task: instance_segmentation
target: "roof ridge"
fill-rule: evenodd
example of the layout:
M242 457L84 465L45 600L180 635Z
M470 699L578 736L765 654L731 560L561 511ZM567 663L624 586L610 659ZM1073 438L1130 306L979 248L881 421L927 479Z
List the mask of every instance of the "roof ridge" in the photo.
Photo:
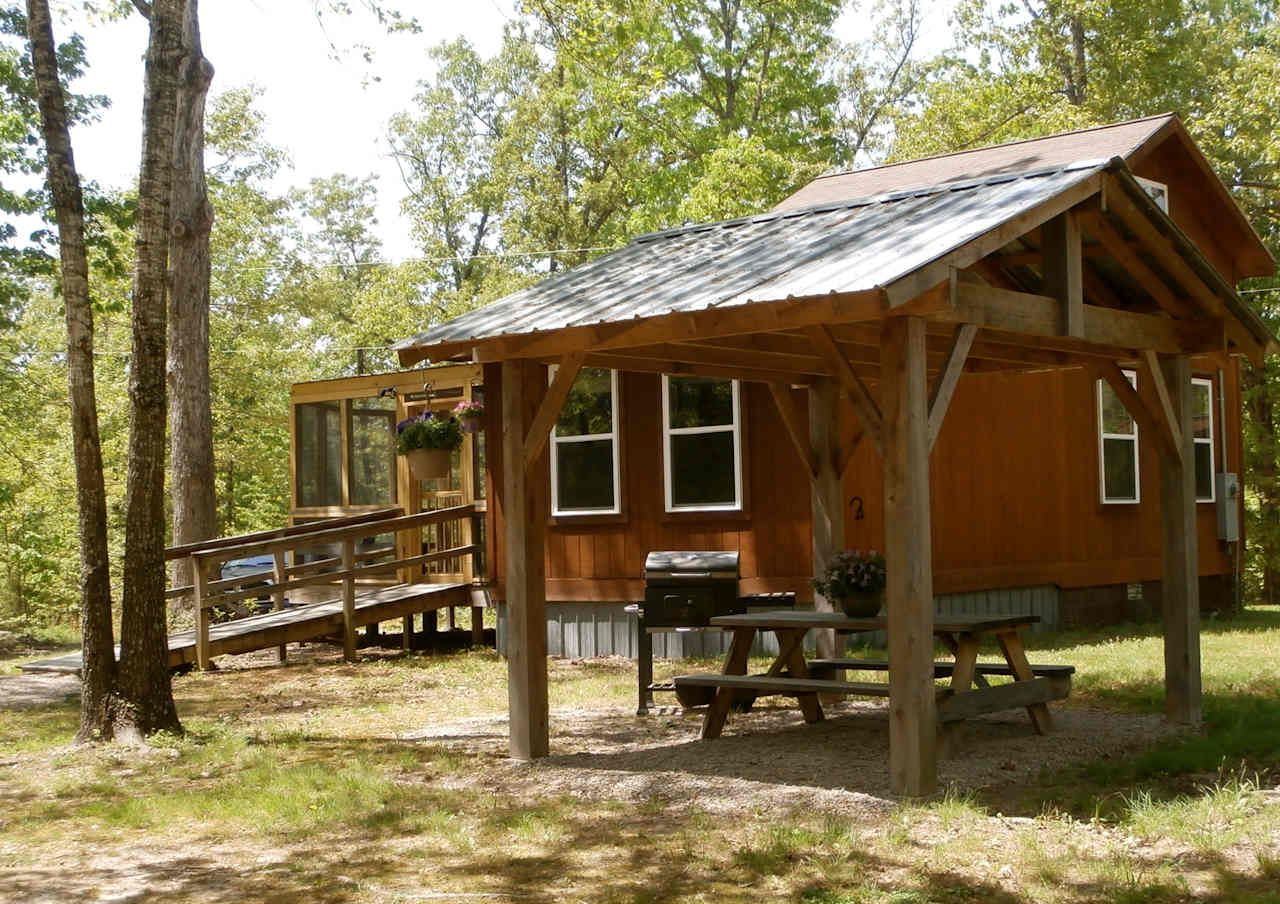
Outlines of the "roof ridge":
M795 218L816 213L899 201L907 198L973 188L1028 178L1039 178L1071 171L1108 165L1115 158L1096 157L1082 159L1055 166L1043 166L1019 170L1004 170L975 177L960 178L949 181L920 184L850 199L822 202L802 207L779 210L771 209L754 214L718 221L695 223L640 234L630 239L627 245L639 244L663 238L733 226L767 222L778 219Z
M881 170L885 170L908 165L978 153L998 148L1010 147L1096 131L1109 130L1153 120L1177 118L1178 113L1171 111L1115 123L1101 124L1032 138L1028 138L920 157L858 169L848 169L822 174L814 178L812 182L856 174L860 175Z

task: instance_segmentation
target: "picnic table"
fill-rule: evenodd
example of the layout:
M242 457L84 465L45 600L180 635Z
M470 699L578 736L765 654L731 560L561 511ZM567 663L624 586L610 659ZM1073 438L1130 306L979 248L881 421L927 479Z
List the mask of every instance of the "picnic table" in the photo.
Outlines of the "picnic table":
M795 697L807 723L824 719L819 695L889 696L889 682L849 682L836 677L842 670L888 671L891 665L886 661L842 658L805 660L802 638L811 629L833 629L840 633L886 630L886 617L853 618L843 614L808 610L780 610L714 617L710 624L732 632L732 642L721 673L678 676L673 680L677 688L715 688L715 693L704 717L701 738L718 738L735 700L756 695L781 695ZM1030 665L1019 634L1040 619L1031 614L1000 616L959 615L935 617L933 631L953 653L953 661L934 662L934 678L950 677L950 684L938 687L937 716L940 726L981 714L1025 707L1036 732L1044 735L1053 729L1047 702L1068 697L1074 667L1067 665ZM779 652L766 674L746 675L750 650L757 631L772 630L777 636ZM1004 655L1005 665L976 662L981 641L994 636ZM1012 676L1013 682L991 685L985 678L990 675Z

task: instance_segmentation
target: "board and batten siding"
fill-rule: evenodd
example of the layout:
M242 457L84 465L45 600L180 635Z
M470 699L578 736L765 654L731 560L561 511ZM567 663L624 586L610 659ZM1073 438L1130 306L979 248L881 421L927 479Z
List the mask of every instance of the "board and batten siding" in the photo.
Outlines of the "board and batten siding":
M636 615L625 612L623 603L547 603L547 634L549 655L573 659L612 656L636 658L638 635ZM936 610L939 615L974 614L1035 614L1042 620L1032 631L1051 629L1059 625L1059 590L1052 585L948 595L936 598ZM685 631L660 631L652 633L654 657L658 658L721 657L727 653L731 635L719 630L689 630ZM769 632L759 632L754 645L756 654L777 654L776 638ZM500 603L497 609L497 650L505 651L506 625L506 606ZM851 647L866 643L880 647L885 639L878 632L848 636Z
M1139 435L1141 504L1101 503L1095 381L1083 370L966 374L959 383L932 457L934 590L938 598L975 599L981 591L992 606L1017 597L991 591L1050 586L1068 589L1158 581L1162 573L1157 444ZM744 512L668 513L664 510L660 378L655 374L623 373L618 398L622 482L621 515L550 518L547 531L546 566L548 602L568 604L627 603L643 598L643 563L648 551L670 549L739 551L743 593L794 591L802 603L811 600L810 484L765 385L742 386ZM868 441L856 447L843 478L847 548L884 548L880 459ZM1196 359L1193 375L1214 381L1215 469L1240 472L1239 369L1235 360ZM488 443L490 575L496 600L502 598L501 442ZM1198 504L1200 575L1229 575L1233 565L1227 546L1218 541L1215 505ZM493 438L501 435L500 366L485 365L488 430ZM854 415L846 399L842 404L840 432L847 443L854 433ZM1227 424L1218 424L1219 367L1227 390ZM807 418L803 390L794 390L798 410ZM1225 468L1219 451L1224 426L1228 449Z

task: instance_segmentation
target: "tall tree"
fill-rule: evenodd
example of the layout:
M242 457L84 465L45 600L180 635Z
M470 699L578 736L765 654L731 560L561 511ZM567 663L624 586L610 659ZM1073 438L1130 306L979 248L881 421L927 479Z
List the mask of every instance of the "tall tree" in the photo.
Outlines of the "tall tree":
M181 730L173 699L168 663L164 557L165 535L164 502L165 433L167 405L165 374L167 270L169 255L173 166L185 8L184 0L133 1L150 22L144 81L142 149L135 234L135 272L132 297L132 353L130 365L130 430L126 503L126 527L121 630L120 688L128 706L117 731L145 736L159 730Z
M62 292L67 330L67 365L77 491L81 559L80 578L82 642L81 715L77 740L109 739L113 734L116 703L117 668L114 657L105 493L94 380L94 322L89 290L89 269L85 244L84 203L72 151L67 113L47 0L27 0L28 32L46 153L48 179L58 226Z
M174 147L171 223L168 346L170 440L170 493L172 504L173 542L181 545L217 536L214 456L209 362L210 310L210 238L214 215L206 187L204 152L205 104L214 69L202 53L196 0L187 0L184 11ZM174 562L174 585L191 585L190 563L184 559Z
M732 138L756 140L754 146L783 155L797 164L829 164L836 149L835 103L838 89L826 67L835 46L832 27L846 0L529 0L525 6L539 25L538 35L560 62L589 74L597 91L596 102L637 141L637 152L650 175L632 186L639 194L630 214L629 230L661 228L679 221L678 208L704 174L706 156ZM776 197L784 196L793 185L779 184ZM740 142L739 151L754 147Z

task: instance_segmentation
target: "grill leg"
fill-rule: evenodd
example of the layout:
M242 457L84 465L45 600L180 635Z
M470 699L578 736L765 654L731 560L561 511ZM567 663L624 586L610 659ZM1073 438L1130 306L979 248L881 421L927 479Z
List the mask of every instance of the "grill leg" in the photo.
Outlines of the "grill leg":
M647 631L643 617L637 617L638 632L637 657L638 689L638 702L637 715L647 715L650 707L654 704L651 686L653 679L653 662L652 635Z

